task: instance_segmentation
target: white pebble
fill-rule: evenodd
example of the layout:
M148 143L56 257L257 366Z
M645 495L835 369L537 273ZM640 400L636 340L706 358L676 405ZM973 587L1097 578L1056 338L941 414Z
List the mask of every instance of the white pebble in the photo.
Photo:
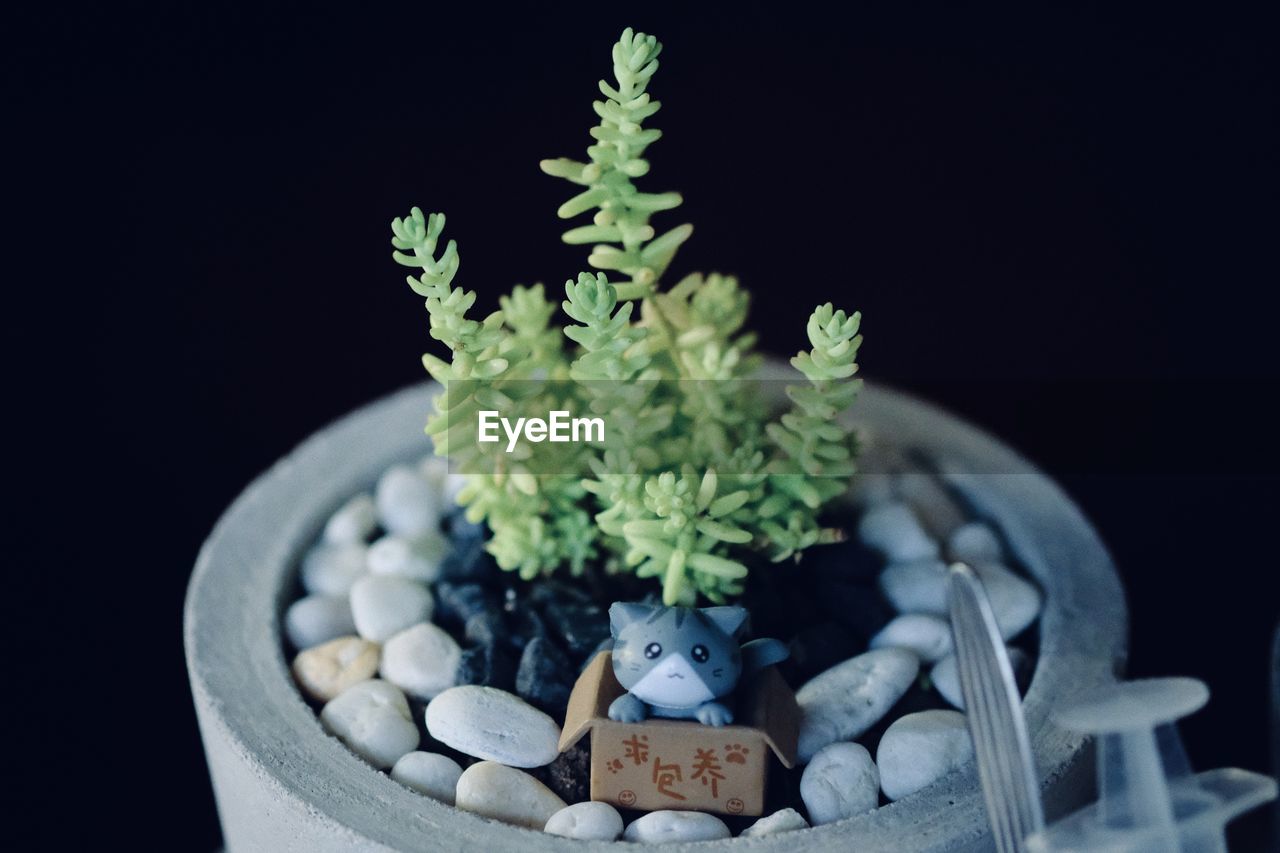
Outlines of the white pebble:
M286 612L284 622L286 636L293 647L300 650L310 648L338 637L355 633L355 628L347 595L330 596L309 595L293 603Z
M582 840L615 841L623 832L623 820L618 811L608 803L587 801L570 805L555 813L545 824L544 831L554 835Z
M436 489L413 468L401 465L390 468L380 479L376 489L376 508L383 527L392 534L410 537L414 537L436 530L439 524L441 499Z
M860 744L848 742L836 742L825 747L816 754L803 772L800 784L800 794L813 825L826 824L873 810L878 806L880 782L879 773L868 751Z
M450 544L446 537L435 530L412 539L394 535L384 536L370 546L367 557L367 566L371 573L399 577L429 584L439 579L441 563L450 550Z
M409 706L403 693L387 682L379 680L368 680L355 684L324 706L321 712L321 721L327 730L338 737L358 755L379 769L389 768L401 757L416 749L419 741L419 732L411 717Z
M930 681L941 697L954 707L964 711L964 701L959 679L957 656L953 653L945 657L934 665L930 673Z
M1004 557L1002 547L996 532L987 524L976 520L964 525L953 532L947 542L948 560L973 564L1002 561Z
M310 697L319 701L332 700L357 683L373 678L377 671L379 663L379 647L375 644L354 636L338 638L303 651L296 656L292 665L292 672L302 691Z
M797 691L796 698L801 714L797 750L799 760L803 763L808 761L821 749L831 743L856 738L877 722L907 690L918 673L919 661L914 653L897 647L869 651L839 664L813 678Z
M959 678L957 656L953 653L936 663L930 673L930 680L934 687L942 698L957 709L964 710L964 701ZM1026 653L1020 649L1010 647L1006 650L1015 679L1021 669L1029 663Z
M377 515L374 501L371 495L363 493L350 499L331 516L324 529L324 538L327 543L338 545L342 544L363 543L372 534L377 524Z
M882 790L890 800L898 800L926 787L971 760L973 756L972 743L964 715L951 710L930 710L905 715L891 724L882 737L877 750L876 761L880 774Z
M934 663L951 652L953 641L949 623L940 617L926 614L904 614L896 617L871 639L870 648L898 647L913 651L923 662Z
M429 621L435 605L430 593L422 584L396 577L370 575L362 578L351 587L350 594L351 610L357 630L362 637L380 643L416 623Z
M899 613L923 613L941 616L948 615L947 591L948 587L947 567L940 560L929 559L891 564L880 574L878 582L882 592Z
M855 479L852 489L852 496L858 505L868 508L879 506L892 502L896 499L895 475L884 473L876 472L864 472Z
M739 837L764 837L797 830L809 828L810 824L794 808L786 808L758 820L749 827L741 832Z
M448 461L440 457L429 455L422 460L419 466L419 473L435 488L439 495L443 497L445 505L452 505L456 503L457 495L466 484L468 480L467 476L461 473L450 471Z
M714 815L691 811L660 810L643 815L626 828L624 835L625 841L647 843L690 842L717 840L730 838L731 834L726 824Z
M1042 597L1038 588L998 563L976 564L974 568L986 591L998 627L1003 639L1007 641L1015 637L1033 623L1040 612Z
M933 474L918 472L908 472L900 476L897 486L899 495L911 507L927 532L937 540L944 541L957 529L965 523L967 513L941 480Z
M455 801L455 792L458 781L463 772L461 767L451 758L435 753L415 751L402 756L391 769L390 776L396 781L431 798L453 806Z
M308 593L334 596L347 594L356 581L366 573L366 549L363 544L353 543L344 545L321 544L312 549L303 559L301 577L303 585Z
M482 761L466 769L457 782L455 804L458 808L508 823L539 830L543 829L552 816L566 806L561 798L535 778L527 773L490 761Z
M487 686L465 685L446 690L430 701L426 711L427 728L433 738L465 754L515 767L537 767L547 765L559 755L560 726L549 716L511 693Z
M392 636L383 645L381 661L381 676L414 698L429 700L454 685L462 651L458 644L449 634L431 622L422 622Z
M880 552L891 562L901 562L926 559L937 559L940 553L938 543L928 534L911 508L900 501L880 505L869 509L859 522L858 535L862 542Z

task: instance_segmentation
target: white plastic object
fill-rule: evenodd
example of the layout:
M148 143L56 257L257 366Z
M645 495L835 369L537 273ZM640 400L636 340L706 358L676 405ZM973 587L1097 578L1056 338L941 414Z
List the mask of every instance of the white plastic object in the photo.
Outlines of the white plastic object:
M1202 708L1210 694L1204 682L1189 678L1158 678L1119 683L1088 692L1065 704L1055 715L1057 722L1068 729L1095 735L1099 799L1096 803L1068 816L1026 839L1027 849L1033 853L1075 851L1095 853L1165 853L1213 853L1226 850L1225 824L1238 815L1277 797L1277 781L1261 774L1234 768L1192 773L1173 721Z

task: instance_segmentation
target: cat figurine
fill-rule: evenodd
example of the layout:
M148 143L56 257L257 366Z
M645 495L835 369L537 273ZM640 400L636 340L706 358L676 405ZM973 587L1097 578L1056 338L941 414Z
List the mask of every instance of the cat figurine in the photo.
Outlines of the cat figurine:
M633 723L650 716L681 719L695 719L708 726L721 726L731 723L734 717L728 705L720 701L734 690L744 672L749 674L787 658L787 648L776 639L757 639L740 646L734 637L748 615L743 607L725 606L701 608L671 607L618 602L611 606L609 612L613 640L612 659L614 674L627 692L611 703L607 715L614 721Z

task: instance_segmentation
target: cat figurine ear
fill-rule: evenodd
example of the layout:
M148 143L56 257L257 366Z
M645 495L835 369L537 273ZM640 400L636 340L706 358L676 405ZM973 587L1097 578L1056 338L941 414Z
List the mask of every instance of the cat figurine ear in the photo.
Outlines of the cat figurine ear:
M609 608L610 625L612 635L616 639L624 627L632 623L646 619L654 613L657 608L653 606L637 603L615 602Z
M717 607L700 608L698 612L707 618L727 636L732 637L745 621L749 612L744 608L733 606L715 606Z

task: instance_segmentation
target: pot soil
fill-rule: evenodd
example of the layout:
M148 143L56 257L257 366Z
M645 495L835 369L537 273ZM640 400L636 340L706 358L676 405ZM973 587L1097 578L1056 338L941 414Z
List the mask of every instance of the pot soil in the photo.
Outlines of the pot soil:
M221 519L201 553L188 595L185 634L192 688L229 849L418 849L423 847L552 850L564 845L558 837L496 823L422 797L375 771L326 733L291 681L280 633L280 613L296 595L296 563L334 509L357 491L367 490L388 465L423 455L429 448L420 428L432 387L424 384L379 401L321 431L252 484ZM1076 806L1092 782L1092 766L1083 740L1048 723L1053 698L1113 679L1124 661L1126 615L1121 590L1109 558L1092 529L1062 492L1024 461L992 439L924 403L869 385L856 408L854 420L883 446L923 453L977 514L996 523L1019 564L1038 582L1047 597L1039 625L1039 661L1024 702L1050 817ZM862 816L802 832L702 844L696 849L823 850L837 846L869 850L965 850L991 847L973 769L967 767L921 791Z

